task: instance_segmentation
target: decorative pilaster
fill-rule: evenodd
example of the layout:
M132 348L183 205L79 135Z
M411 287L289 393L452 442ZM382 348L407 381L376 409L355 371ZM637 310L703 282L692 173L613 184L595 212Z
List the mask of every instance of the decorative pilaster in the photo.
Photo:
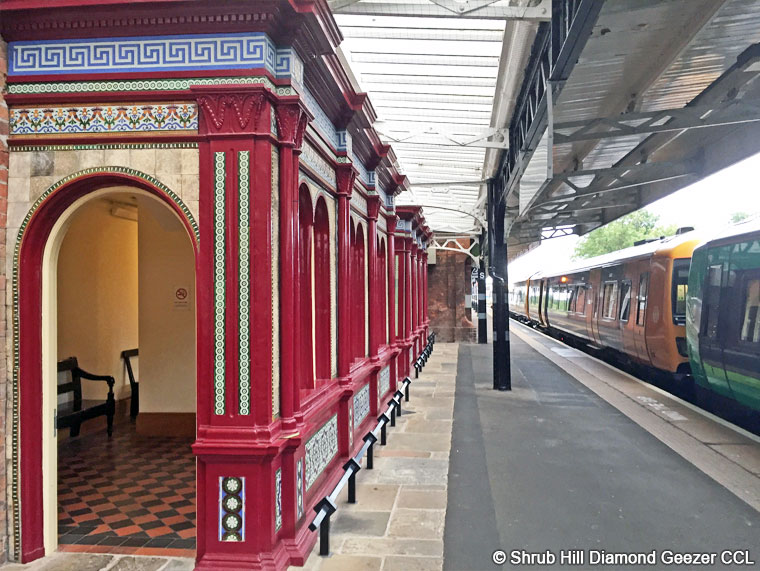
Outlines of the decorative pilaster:
M280 215L279 224L280 248L280 342L280 394L282 429L286 432L295 432L297 428L295 414L300 409L300 383L296 373L300 370L300 285L298 281L298 178L299 155L306 127L311 117L307 109L297 96L281 97L276 104L275 111L279 140Z
M341 163L336 169L336 175L338 199L338 355L338 377L344 379L348 378L351 360L350 309L350 246L350 201L357 172L351 163Z
M198 263L198 367L197 440L193 446L198 462L198 503L197 570L254 567L260 554L273 550L273 535L259 533L267 521L274 532L278 521L276 475L281 468L277 463L272 417L277 411L269 397L273 391L272 354L280 340L265 333L273 331L271 271L272 252L268 238L272 222L272 164L271 107L277 98L262 86L193 87L199 110L199 220L201 236ZM252 351L252 332L263 332L263 342ZM256 309L252 301L252 291L258 291ZM245 518L257 510L264 515Z
M411 245L410 259L411 263L411 332L412 336L416 335L419 323L418 321L419 289L418 285L419 279L419 267L417 259L418 247L414 240Z
M396 254L394 234L398 218L395 214L387 214L386 216L388 239L388 249L387 254L388 266L387 270L388 298L387 316L388 324L388 345L393 346L396 341L396 335L395 280Z
M369 269L368 297L369 303L369 352L370 358L376 358L378 354L380 333L381 309L382 305L376 301L385 288L380 287L380 278L378 270L377 247L377 223L380 206L380 196L372 195L367 198L368 212L368 234L367 238Z

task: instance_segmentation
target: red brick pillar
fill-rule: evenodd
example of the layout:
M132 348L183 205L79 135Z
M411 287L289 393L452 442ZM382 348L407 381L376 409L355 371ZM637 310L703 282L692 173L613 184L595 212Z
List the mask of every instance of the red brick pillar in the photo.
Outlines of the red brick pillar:
M338 344L338 377L342 380L348 380L351 358L351 337L350 333L351 319L350 296L350 271L351 255L350 232L350 201L357 172L351 164L341 163L336 169L338 201Z

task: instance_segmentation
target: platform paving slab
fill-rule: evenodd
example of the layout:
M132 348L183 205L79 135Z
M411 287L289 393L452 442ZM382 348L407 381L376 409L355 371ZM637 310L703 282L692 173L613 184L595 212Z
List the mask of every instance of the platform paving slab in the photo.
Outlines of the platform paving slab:
M8 563L0 567L1 571L193 571L195 564L194 558L176 558L102 554L74 553L59 552L28 564Z
M338 509L331 520L330 557L319 557L317 543L303 567L309 571L362 570L395 571L441 571L443 564L443 531L446 509L449 456L451 444L458 350L456 344L437 343L433 353L418 379L413 379L409 402L402 402L402 416L397 418L395 427L388 427L387 446L376 445L374 470L362 469L357 476L357 504L346 504L347 490L338 497Z
M500 393L492 389L492 346L460 345L445 538L444 569L454 571L499 569L491 560L494 550L524 550L534 553L575 549L615 552L648 552L669 549L682 552L720 552L725 549L749 549L760 562L760 514L741 497L741 488L760 490L760 480L725 456L680 429L678 415L698 419L706 432L719 433L731 444L745 440L725 426L706 428L712 421L634 379L622 377L607 366L531 331L513 324L511 338L513 391ZM709 471L724 475L727 488ZM662 563L637 568L663 569ZM507 563L502 568L524 568Z

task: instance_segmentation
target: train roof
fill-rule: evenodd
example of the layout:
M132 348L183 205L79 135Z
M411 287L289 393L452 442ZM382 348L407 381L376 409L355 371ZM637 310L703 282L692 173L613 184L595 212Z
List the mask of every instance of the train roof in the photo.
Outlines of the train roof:
M656 239L645 243L595 257L582 259L548 268L516 280L515 283L545 277L577 273L597 268L610 266L626 261L649 256L655 254L668 255L679 246L688 242L697 242L702 235L694 230L680 234Z
M731 243L745 236L760 233L760 215L756 217L729 225L708 239L701 242L696 248L701 248L716 245L719 243Z

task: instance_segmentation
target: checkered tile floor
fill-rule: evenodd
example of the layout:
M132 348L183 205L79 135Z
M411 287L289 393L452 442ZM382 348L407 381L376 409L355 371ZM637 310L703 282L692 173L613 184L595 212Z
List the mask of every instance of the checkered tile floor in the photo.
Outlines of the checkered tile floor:
M104 433L89 434L63 442L59 448L58 471L58 508L59 542L64 550L70 546L93 546L135 548L195 549L196 534L195 479L195 460L190 448L191 440L182 438L138 436L133 425L126 423L116 427L113 438L109 441Z

